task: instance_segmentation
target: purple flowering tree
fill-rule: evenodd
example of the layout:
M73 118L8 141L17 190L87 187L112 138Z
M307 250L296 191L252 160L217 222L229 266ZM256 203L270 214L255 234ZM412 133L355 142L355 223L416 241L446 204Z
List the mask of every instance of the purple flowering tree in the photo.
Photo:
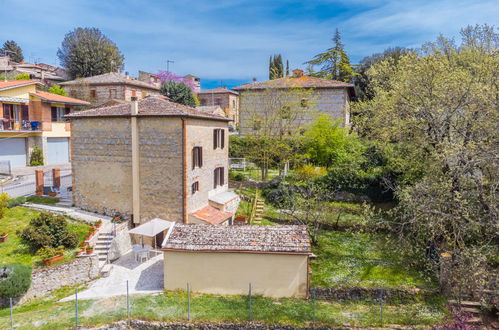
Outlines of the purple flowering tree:
M178 76L170 72L166 71L159 71L159 73L155 75L160 79L161 83L163 83L167 81L171 81L184 83L186 85L193 91L191 92L195 92L195 86L193 81L180 76Z

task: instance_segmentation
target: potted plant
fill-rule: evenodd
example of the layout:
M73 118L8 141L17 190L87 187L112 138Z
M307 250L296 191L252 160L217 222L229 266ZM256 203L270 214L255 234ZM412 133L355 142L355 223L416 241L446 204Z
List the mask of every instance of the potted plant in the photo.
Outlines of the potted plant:
M86 249L87 256L88 255L89 255L93 254L94 250L94 246L90 245L88 245Z
M46 265L50 265L63 259L64 255L64 247L52 248L54 247L43 247L37 251L37 255L39 255L42 259L43 264Z
M235 222L244 222L244 224L247 220L247 216L241 215L235 217Z
M95 228L100 228L102 224L102 220L101 219L97 220L94 224Z
M120 224L120 223L124 222L124 220L121 215L115 215L112 220L113 223Z
M8 234L5 232L1 232L0 235L0 243L5 242L8 238Z
M43 196L43 190L36 190L36 195L39 196Z
M56 197L57 195L57 193L52 191L51 191L47 194L51 197Z
M82 256L80 255L86 254L87 243L85 241L81 241L78 246L79 249L76 253L77 256Z

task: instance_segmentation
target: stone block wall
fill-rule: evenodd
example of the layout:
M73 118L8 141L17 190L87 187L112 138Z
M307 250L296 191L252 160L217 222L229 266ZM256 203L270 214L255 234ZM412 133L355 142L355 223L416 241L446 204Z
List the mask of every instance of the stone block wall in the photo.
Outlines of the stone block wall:
M72 286L87 282L98 277L99 276L98 255L93 255L93 256L77 258L77 259L71 262L54 267L38 269L34 270L32 274L32 282L28 292L19 300L19 304L25 302L32 298L43 296L51 292L64 286Z
M208 198L216 194L228 190L228 137L227 122L210 121L195 119L187 119L187 161L188 195L188 213L193 212L208 205ZM203 163L201 168L192 169L192 149L197 146L202 146ZM223 150L220 148L214 149L213 136L214 129L221 128L225 130L225 142ZM214 189L214 170L218 167L224 167L225 185ZM197 181L199 182L199 191L192 195L191 185Z
M240 104L239 111L240 131L241 135L249 135L254 134L254 122L256 118L265 122L277 123L280 121L277 117L277 109L273 109L269 110L269 107L290 106L292 114L296 116L292 123L298 127L302 127L310 123L319 115L323 113L329 114L332 118L341 120L343 126L349 125L349 99L347 89L343 88L318 88L312 90L308 89L282 90L278 91L268 90L249 90L241 91L239 100ZM305 99L306 105L302 106L301 99Z

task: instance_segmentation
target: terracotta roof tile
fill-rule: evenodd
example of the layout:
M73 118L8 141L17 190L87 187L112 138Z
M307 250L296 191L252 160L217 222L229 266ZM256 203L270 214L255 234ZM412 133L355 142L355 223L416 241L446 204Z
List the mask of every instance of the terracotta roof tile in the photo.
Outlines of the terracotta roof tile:
M233 214L229 212L224 212L219 210L214 207L210 206L207 206L197 211L190 214L191 215L205 222L213 225L217 225L222 223L231 218Z
M13 88L23 86L35 84L42 84L38 81L36 80L11 80L5 81L1 80L0 83L0 90Z
M150 89L159 90L159 87L149 83L138 80L134 78L128 78L125 76L115 72L83 78L78 79L61 83L60 85L64 86L71 85L78 85L83 82L89 85L101 85L124 84L129 85L146 88Z
M175 224L170 235L163 248L167 250L204 251L214 251L227 252L234 251L260 253L294 253L307 254L311 253L311 247L308 234L305 226L284 225L270 226L254 226L250 225L238 226L189 225L183 224Z
M351 84L339 81L329 80L319 78L310 76L302 76L300 77L287 77L270 80L262 82L249 83L235 87L232 89L237 90L264 89L269 88L351 88L355 87Z
M47 92L41 91L36 91L35 93L31 93L29 94L40 98L46 101L55 102L78 105L90 105L90 102L85 101L74 98L59 95Z
M138 116L168 116L189 117L214 120L229 121L229 119L218 115L201 112L193 108L176 103L168 100L168 98L161 96L149 96L138 101ZM91 109L83 111L75 112L65 116L65 118L77 119L80 118L105 117L126 117L131 115L131 102L126 102L126 103Z
M198 92L198 95L209 94L218 94L231 93L236 95L240 94L238 92L225 88L220 88L222 87L218 88L217 88L205 90Z

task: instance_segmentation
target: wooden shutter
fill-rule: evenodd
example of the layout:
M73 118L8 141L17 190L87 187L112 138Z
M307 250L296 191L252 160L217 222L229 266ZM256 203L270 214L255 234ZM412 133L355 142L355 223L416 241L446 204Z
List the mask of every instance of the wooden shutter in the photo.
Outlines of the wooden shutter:
M221 131L221 148L224 149L225 143L225 131L223 128Z
M218 187L217 186L217 177L218 169L217 167L214 171L214 188Z
M196 161L197 159L196 155L197 151L196 149L198 148L194 147L192 150L192 169L195 169L196 165Z
M53 122L57 121L57 108L55 107L51 107L51 121Z
M199 167L202 167L203 165L203 158L202 151L202 147L198 147L199 151L199 157L198 155L199 159Z
M220 185L223 186L224 184L224 169L222 166L220 169Z
M213 149L216 149L217 147L217 131L215 128L213 131Z
M22 105L21 119L24 120L29 121L29 112L28 105Z

